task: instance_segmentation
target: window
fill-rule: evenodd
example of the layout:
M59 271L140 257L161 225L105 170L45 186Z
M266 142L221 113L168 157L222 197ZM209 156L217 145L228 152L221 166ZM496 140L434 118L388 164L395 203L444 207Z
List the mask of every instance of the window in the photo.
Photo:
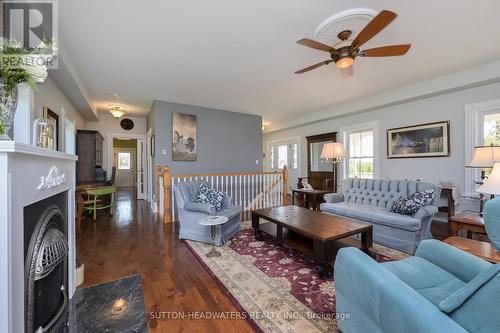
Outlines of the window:
M119 152L118 155L118 169L121 170L130 170L131 168L131 154L127 152Z
M347 145L348 155L347 159L348 177L353 178L367 178L374 179L374 131L370 129L361 131L347 133Z
M500 113L493 113L491 114L487 114L483 116L482 126L483 126L482 130L483 134L483 145L500 145Z
M269 165L271 170L279 169L283 169L284 166L286 166L290 169L298 169L298 144L294 142L281 142L279 143L271 144L269 147Z
M281 169L285 168L283 167L288 165L288 145L282 145L278 146L278 162L277 166L280 170Z

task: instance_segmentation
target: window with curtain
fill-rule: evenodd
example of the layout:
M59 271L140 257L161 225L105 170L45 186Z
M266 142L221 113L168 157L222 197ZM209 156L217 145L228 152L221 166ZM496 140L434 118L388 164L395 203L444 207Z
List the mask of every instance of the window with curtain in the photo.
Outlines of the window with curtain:
M374 175L374 133L372 129L353 132L349 132L347 140L348 146L347 148L348 152L347 157L348 177L353 178L368 178L373 179Z

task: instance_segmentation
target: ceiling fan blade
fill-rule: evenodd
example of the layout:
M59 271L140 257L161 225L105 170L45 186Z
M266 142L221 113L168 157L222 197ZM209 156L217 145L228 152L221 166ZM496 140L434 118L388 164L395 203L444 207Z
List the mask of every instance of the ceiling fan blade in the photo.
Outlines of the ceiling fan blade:
M372 38L381 31L393 21L397 16L395 13L387 10L383 10L374 18L367 24L354 40L351 46L351 50L362 45Z
M361 56L368 57L382 57L399 56L403 55L407 53L411 46L411 44L404 44L400 45L394 45L375 48L373 48L361 51L359 55Z
M301 74L317 68L322 66L330 64L334 60L327 60L316 64L302 69L295 72L295 74Z
M296 42L301 45L309 47L315 49L328 52L337 52L335 51L337 50L332 47L314 40L306 38L299 40Z
M342 79L346 79L352 76L353 76L353 67L351 64L351 66L346 68L340 69L341 80Z

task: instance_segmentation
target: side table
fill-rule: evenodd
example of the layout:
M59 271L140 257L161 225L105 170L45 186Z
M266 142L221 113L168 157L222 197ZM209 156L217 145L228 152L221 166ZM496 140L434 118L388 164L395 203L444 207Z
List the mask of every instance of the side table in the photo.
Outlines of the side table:
M319 204L323 201L323 197L325 194L332 193L332 191L322 190L318 190L292 189L292 205L295 205L296 198L300 198L302 200L304 208L311 208L316 211L319 211Z
M483 219L478 213L469 211L463 211L453 216L449 217L449 231L451 236L457 236L459 230L467 230L467 238L472 238L472 233L486 234L486 230L484 224Z
M491 243L484 242L476 240L459 237L450 237L443 241L448 244L464 251L488 261L492 263L500 263L500 252L497 251Z
M220 252L216 250L215 246L216 230L216 226L221 225L227 222L228 221L228 217L216 215L208 215L210 216L202 217L198 222L199 224L203 226L210 226L211 230L212 250L205 255L209 258L216 257L222 256Z

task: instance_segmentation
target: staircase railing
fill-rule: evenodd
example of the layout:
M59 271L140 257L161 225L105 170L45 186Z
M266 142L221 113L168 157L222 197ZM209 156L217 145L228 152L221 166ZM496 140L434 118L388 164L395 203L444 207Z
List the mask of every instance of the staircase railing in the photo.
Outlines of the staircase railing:
M211 187L232 197L234 204L243 206L242 219L248 219L252 210L266 208L283 205L288 205L288 171L285 167L282 172L257 172L223 173L177 174L171 174L168 166L160 167L159 165L156 170L156 197L157 211L162 218L164 223L170 223L177 220L177 213L175 205L175 195L173 189L175 185L184 182L196 181L201 180L206 181Z

